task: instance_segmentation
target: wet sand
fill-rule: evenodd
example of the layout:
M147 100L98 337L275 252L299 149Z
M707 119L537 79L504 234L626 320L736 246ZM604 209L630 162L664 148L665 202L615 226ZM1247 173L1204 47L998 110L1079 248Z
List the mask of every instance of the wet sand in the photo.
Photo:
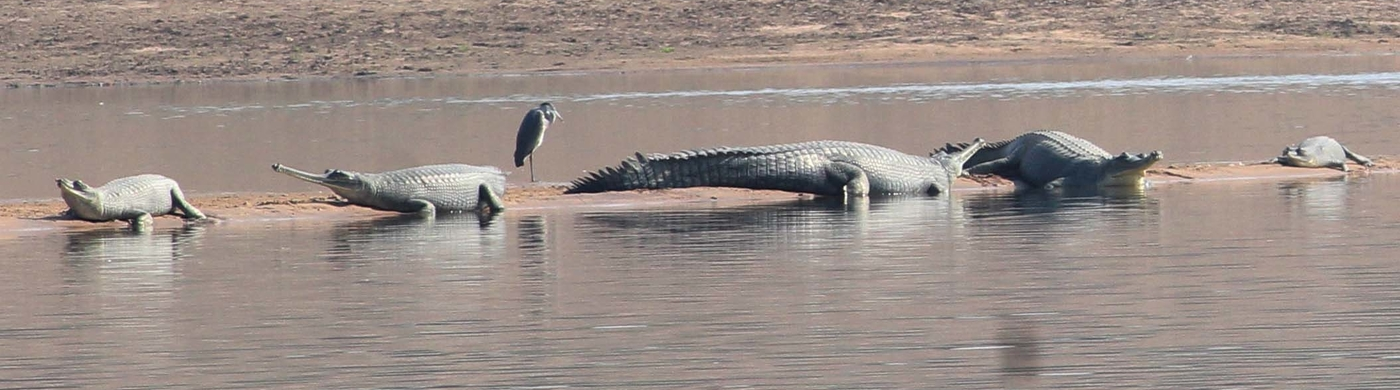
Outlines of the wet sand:
M723 188L700 188L628 191L593 194L564 194L566 183L541 183L530 185L509 187L504 198L508 213L537 213L564 210L681 206L697 204L730 205L750 204L799 199L813 199L811 195L785 192ZM211 218L213 223L278 220L332 220L392 215L397 214L347 204L328 191L316 192L206 194L186 193L192 203ZM1260 162L1212 162L1171 164L1148 170L1148 179L1151 186L1173 185L1247 180L1266 181L1400 173L1396 158L1389 156L1372 156L1376 166L1368 168L1349 163L1350 172L1328 169L1295 168ZM55 199L16 201L0 204L0 231L39 229L46 227L83 228L108 228L125 226L125 222L94 223L58 217L66 208L61 199ZM1014 187L1011 182L993 175L959 179L954 191L1012 191ZM156 218L156 226L177 226L185 222L175 215Z

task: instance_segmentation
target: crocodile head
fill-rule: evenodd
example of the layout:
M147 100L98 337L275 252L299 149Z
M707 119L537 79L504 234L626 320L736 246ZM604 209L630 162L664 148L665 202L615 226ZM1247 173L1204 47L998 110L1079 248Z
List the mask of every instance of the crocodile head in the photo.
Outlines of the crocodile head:
M1302 167L1320 167L1324 164L1319 164L1318 156L1307 149L1295 146L1284 147L1278 162L1286 165Z
M1100 183L1104 186L1143 186L1146 170L1163 158L1163 153L1159 150L1154 152L1133 155L1125 152L1109 160L1106 164L1104 170L1104 180Z
M369 184L361 177L361 173L331 169L326 170L324 174L313 174L275 163L272 167L274 171L286 174L298 179L327 187L340 196L349 199L357 199L361 194L369 193Z
M943 165L952 177L960 177L965 173L963 169L966 162L981 149L987 144L982 138L976 138L973 142L966 144L960 144L957 149L946 147L934 153L929 154L931 158Z
M101 194L92 187L80 180L72 180L61 178L55 179L62 195L61 196L69 207L70 211L78 215L95 215L100 214L101 198Z

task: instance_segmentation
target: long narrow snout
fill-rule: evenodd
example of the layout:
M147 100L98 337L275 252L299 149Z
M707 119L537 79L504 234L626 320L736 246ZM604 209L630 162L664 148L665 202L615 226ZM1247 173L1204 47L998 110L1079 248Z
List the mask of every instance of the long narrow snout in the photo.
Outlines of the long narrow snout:
M957 167L961 167L975 154L986 145L986 141L981 138L975 138L974 141L961 151L952 155L952 161Z
M273 164L272 169L276 172L282 173L295 178L308 182L320 185L329 185L326 175L322 175L314 174L293 168L280 164Z

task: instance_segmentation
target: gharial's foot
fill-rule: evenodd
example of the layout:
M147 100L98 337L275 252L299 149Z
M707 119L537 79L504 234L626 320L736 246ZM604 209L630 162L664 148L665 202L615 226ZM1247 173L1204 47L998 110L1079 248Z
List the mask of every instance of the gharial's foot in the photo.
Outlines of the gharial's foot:
M143 232L150 231L153 225L154 221L153 217L148 213L142 213L140 216L129 221L129 226L132 231L139 232Z

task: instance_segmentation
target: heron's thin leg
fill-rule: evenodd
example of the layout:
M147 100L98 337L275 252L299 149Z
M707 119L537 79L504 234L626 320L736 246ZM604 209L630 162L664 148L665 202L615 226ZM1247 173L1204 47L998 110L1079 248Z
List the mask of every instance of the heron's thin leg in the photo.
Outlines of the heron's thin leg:
M532 154L528 157L529 159L530 166L531 182L536 182L535 174L533 168L533 154Z

